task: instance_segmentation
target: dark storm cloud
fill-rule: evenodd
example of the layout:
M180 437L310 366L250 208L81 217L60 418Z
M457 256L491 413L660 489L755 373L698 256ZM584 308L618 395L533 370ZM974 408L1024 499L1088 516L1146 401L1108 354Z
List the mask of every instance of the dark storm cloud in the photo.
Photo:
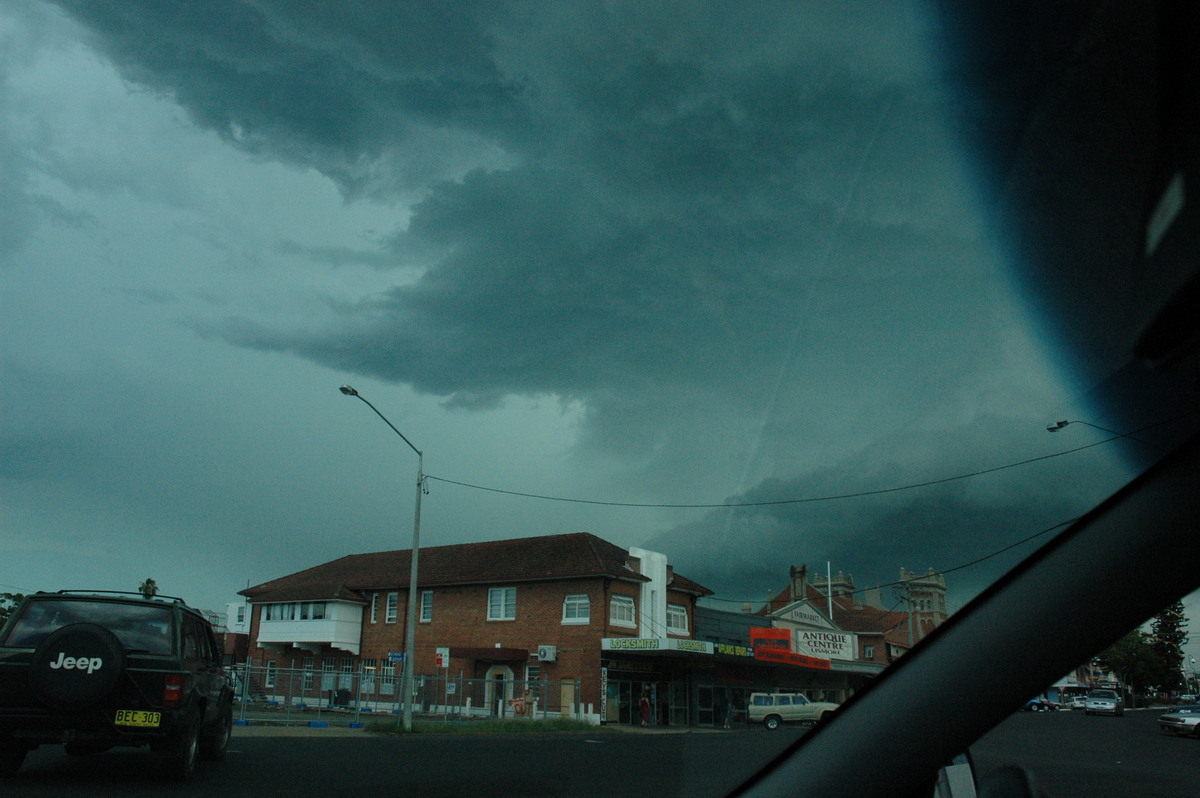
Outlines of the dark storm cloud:
M883 440L843 462L826 465L798 477L766 480L728 501L742 505L707 512L702 518L659 533L646 543L652 549L670 552L679 571L726 596L762 601L765 589L777 590L786 583L788 565L808 564L811 571L824 572L827 560L837 570L854 574L859 589L897 580L900 569L950 571L946 577L951 596L961 604L1054 536L1062 527L1115 490L1126 477L1101 450L1089 449L1025 463L1019 460L1021 449L989 450L978 441L964 440L961 430L944 430ZM929 450L933 445L955 454L948 458L905 457L905 449ZM1002 426L1004 419L992 416L981 423Z
M874 10L897 17L866 28L856 7L688 3L680 9L641 4L444 4L236 2L63 2L129 80L171 95L200 124L251 153L320 170L350 197L418 197L381 255L287 243L284 251L324 263L396 267L395 286L355 300L330 300L326 317L288 328L248 316L195 325L205 334L258 350L293 353L339 370L406 384L460 406L490 407L510 395L553 395L577 401L585 413L584 443L601 441L642 462L643 472L694 455L673 442L697 436L697 428L758 425L756 449L788 472L800 454L864 421L881 430L987 393L987 382L1014 361L997 306L1002 287L970 221L951 152L908 12L883 2Z
M904 367L872 338L908 317L921 324L953 289L978 282L972 256L952 232L926 228L930 215L866 206L872 218L843 219L841 207L856 190L843 179L872 156L870 185L904 185L906 172L936 159L935 147L902 132L930 111L904 87L905 70L871 81L821 47L812 30L795 31L805 44L772 60L750 60L737 46L748 33L731 24L729 40L654 38L658 18L624 20L582 14L596 36L549 44L532 31L522 73L504 75L478 7L412 20L354 10L345 19L312 6L235 5L222 14L171 7L90 6L79 11L130 77L169 92L198 119L242 146L287 159L303 157L355 194L412 143L414 125L438 124L512 152L520 164L435 184L391 246L395 265L422 266L424 277L354 305L340 304L335 320L320 331L267 329L245 320L229 324L225 337L249 347L293 351L334 367L403 382L463 405L488 404L510 393L553 393L587 400L595 418L604 418L606 402L643 412L638 395L689 403L692 392L714 388L743 405L762 405L769 377L793 358L826 379L845 355L822 354L851 345L863 373ZM962 353L920 351L935 339L919 329L906 343L908 353L933 355L947 369L971 369ZM382 88L418 74L439 102L430 104ZM334 263L357 260L354 252L308 249L304 254ZM722 376L750 374L740 385L722 385ZM929 280L930 259L948 264ZM345 95L326 102L330 85ZM565 17L546 25L579 26Z
M128 79L170 95L201 124L248 151L319 169L351 194L385 191L438 173L453 154L422 147L420 153L407 153L405 147L441 132L444 145L455 136L504 139L524 114L520 86L500 76L488 57L486 37L477 25L480 14L453 2L430 4L245 2L222 0L202 3L154 0L98 2L63 1L58 3L93 32L96 47L109 56Z
M547 4L534 13L487 4L418 6L266 3L66 3L128 78L168 93L201 123L254 153L311 166L336 180L348 195L394 191L472 160L488 165L454 179L434 181L389 249L395 265L419 270L420 277L358 302L339 301L325 323L305 329L272 328L250 319L198 325L242 346L297 353L335 368L405 383L463 406L490 406L509 394L554 394L583 401L593 423L633 418L653 433L704 395L754 413L777 404L777 384L840 385L850 396L876 396L889 407L953 381L969 382L989 341L989 285L978 257L949 220L956 213L930 99L914 90L925 80L910 51L879 34L824 27L783 7L749 13L692 4L686 13L713 18L680 33L670 13L645 9ZM309 248L299 254L332 263L364 261L350 251ZM969 334L952 342L938 332L951 319ZM614 424L599 439L629 434Z

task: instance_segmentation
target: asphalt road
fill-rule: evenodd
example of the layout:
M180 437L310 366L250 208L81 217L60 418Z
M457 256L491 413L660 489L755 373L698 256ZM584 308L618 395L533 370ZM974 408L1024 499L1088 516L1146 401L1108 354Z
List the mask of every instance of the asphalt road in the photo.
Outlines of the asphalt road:
M1037 784L1052 798L1088 798L1132 796L1140 798L1200 796L1200 740L1162 734L1155 722L1161 710L1134 710L1119 718L1086 715L1082 712L1017 713L978 742L971 751L977 774L982 777L1004 765L1019 764L1032 774Z
M435 735L395 738L341 730L296 730L285 736L271 730L237 730L225 763L202 763L196 782L184 785L161 781L147 752L118 750L89 757L67 757L60 748L45 747L30 754L19 776L0 784L3 797L181 795L230 796L286 794L295 798L332 795L496 796L721 796L805 731L791 727L774 733L756 728L725 733L646 734L605 730L581 734L492 736ZM1124 718L1086 717L1079 713L1016 714L973 747L972 755L981 776L1013 762L1025 765L1051 798L1200 795L1200 740L1161 735L1154 722L1159 712L1129 712Z
M221 763L202 762L196 781L185 786L162 781L155 771L153 758L145 751L118 750L87 757L67 757L59 747L44 747L30 753L19 775L0 784L4 798L23 796L88 796L189 795L222 796L269 795L308 796L355 795L489 798L493 796L707 796L722 796L804 731L792 728L773 733L758 729L726 733L644 734L605 730L592 734L524 735L422 735L400 738L334 731L300 736L263 736L235 733L227 759Z

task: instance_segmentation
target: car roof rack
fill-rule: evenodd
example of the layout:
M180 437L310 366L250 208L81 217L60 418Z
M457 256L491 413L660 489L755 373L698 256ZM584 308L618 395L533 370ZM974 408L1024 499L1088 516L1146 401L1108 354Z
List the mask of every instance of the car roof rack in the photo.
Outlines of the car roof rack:
M179 604L187 608L192 609L183 598L159 594L149 597L144 596L141 592L127 591L103 590L70 589L52 592L46 591L39 591L38 595L85 595L135 597L147 601L159 601L165 603L169 602Z

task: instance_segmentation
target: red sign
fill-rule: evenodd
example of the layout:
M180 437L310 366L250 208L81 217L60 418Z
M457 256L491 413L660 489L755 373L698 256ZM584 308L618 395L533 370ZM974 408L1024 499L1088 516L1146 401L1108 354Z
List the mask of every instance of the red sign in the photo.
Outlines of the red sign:
M760 649L770 649L776 651L791 651L790 631L786 629L768 628L750 628L751 645L756 652Z
M809 668L826 670L830 669L830 661L784 651L768 649L762 649L755 647L755 659Z
M830 669L830 661L791 652L791 634L789 629L763 628L750 628L750 635L755 659L802 667L826 670Z

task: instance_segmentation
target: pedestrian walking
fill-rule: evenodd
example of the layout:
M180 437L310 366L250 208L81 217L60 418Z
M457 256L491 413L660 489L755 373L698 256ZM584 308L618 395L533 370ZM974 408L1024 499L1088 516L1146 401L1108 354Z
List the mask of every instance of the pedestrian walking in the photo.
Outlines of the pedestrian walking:
M650 716L651 705L648 688L644 688L640 701L641 726L647 728Z

